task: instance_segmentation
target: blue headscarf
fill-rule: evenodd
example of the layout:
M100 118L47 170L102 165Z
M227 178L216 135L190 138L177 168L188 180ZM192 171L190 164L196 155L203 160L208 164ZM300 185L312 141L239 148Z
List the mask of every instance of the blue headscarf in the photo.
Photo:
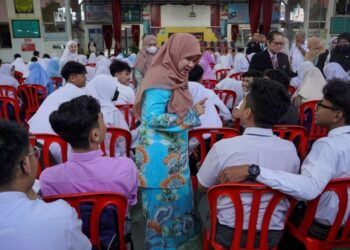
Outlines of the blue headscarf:
M48 95L54 91L54 87L51 79L50 79L45 71L39 63L35 62L34 62L30 64L29 68L29 72L28 76L25 81L25 84L39 84L44 86L45 88L46 86L47 95Z
M47 67L46 70L47 75L49 78L54 77L59 77L61 76L59 70L59 60L57 59L51 59L49 62Z

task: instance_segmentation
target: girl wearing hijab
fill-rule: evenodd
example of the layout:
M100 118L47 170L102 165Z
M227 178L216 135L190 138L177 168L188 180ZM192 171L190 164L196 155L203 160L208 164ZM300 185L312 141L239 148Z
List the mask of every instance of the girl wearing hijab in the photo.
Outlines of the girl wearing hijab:
M306 71L314 67L313 63L309 61L305 61L300 64L297 70L297 76L292 78L290 82L290 83L293 87L297 88L301 85Z
M15 67L10 65L11 64L2 64L0 68L0 85L9 85L15 87L16 89L19 85L18 81L14 78L14 75ZM12 95L11 97L13 97Z
M115 106L112 102L117 100L119 93L117 86L118 86L115 78L110 75L105 75L96 75L87 85L86 90L87 94L91 95L99 101L101 108L101 113L102 111L104 121L107 127L121 128L129 131L128 125L125 120L124 116ZM124 139L120 138L118 141L116 148L116 152L118 153L118 156L126 155ZM132 132L133 141L137 140L137 131ZM106 135L106 142L110 141L110 136ZM110 145L105 145L106 150L108 151Z
M302 80L301 84L295 92L292 97L292 101L296 107L299 107L302 103L313 100L319 100L323 98L323 94L322 89L326 85L326 81L321 72L317 67L311 65L310 66L311 62L303 62L299 67L299 76Z
M45 71L39 63L35 62L34 62L30 64L29 69L29 74L25 81L25 84L38 84L43 85L46 89L47 95L51 94L54 90L54 86L51 79L50 79Z
M210 65L211 64L215 64L215 62L211 55L209 51L205 51L201 59L199 64L201 65L204 71L204 73L202 79L205 80L216 80L216 78Z
M306 54L304 58L305 61L310 61L315 65L317 64L318 58L319 55L324 52L324 47L320 39L316 37L312 37L308 39L307 45L309 50Z
M134 65L134 71L133 75L134 87L138 89L141 85L142 80L145 76L146 73L151 64L152 60L152 59L156 54L158 50L157 45L157 39L154 35L149 35L144 38L143 45L144 47L137 56Z
M96 53L91 53L88 60L88 64L96 64L97 62L97 58L95 54Z
M344 70L341 66L340 64L332 62L326 65L323 70L327 81L332 80L337 78L346 81L350 81L350 75L346 72Z
M67 42L63 53L60 59L60 63L62 68L64 64L69 61L75 61L80 62L78 52L77 42L71 40Z
M23 75L23 77L27 77L29 72L28 67L24 62L22 58L21 57L17 57L11 65L12 66L14 66L16 71L21 72Z
M49 78L55 77L59 77L61 76L59 70L59 60L57 59L51 59L48 64L46 70L46 72Z
M326 49L323 53L319 55L318 60L316 66L316 67L320 69L321 72L323 72L323 68L328 64L331 56L331 54L334 48L336 47L338 39L337 37L333 37L329 39L328 44L328 49Z
M188 164L188 135L187 130L200 124L199 116L204 113L204 105L205 99L193 106L193 101L188 85L188 76L189 72L199 60L201 56L200 45L196 38L192 35L184 33L174 33L162 47L154 58L141 85L137 94L134 106L134 113L136 118L141 121L139 144L136 148L136 163L139 173L139 179L142 195L142 204L146 218L145 249L177 249L180 245L193 237L197 232L194 214L193 195Z
M337 46L335 48L331 56L330 61L331 62L335 62L341 65L346 72L349 73L350 71L350 32L346 32L339 35L338 40Z

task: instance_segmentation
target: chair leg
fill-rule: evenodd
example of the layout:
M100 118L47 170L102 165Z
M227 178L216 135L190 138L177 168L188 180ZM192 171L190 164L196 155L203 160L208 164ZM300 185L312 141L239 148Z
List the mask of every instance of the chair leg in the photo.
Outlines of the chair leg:
M305 242L304 243L306 250L324 250L324 242L320 240L308 240Z
M203 233L203 244L202 249L205 250L209 250L210 248L210 240L209 242L210 237L209 232L205 229Z

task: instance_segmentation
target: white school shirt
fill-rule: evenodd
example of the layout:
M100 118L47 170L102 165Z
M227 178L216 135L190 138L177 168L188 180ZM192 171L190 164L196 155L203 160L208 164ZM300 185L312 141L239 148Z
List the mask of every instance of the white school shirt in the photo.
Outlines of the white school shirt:
M43 250L60 250L64 249L81 250L91 249L91 244L88 238L81 231L82 222L78 219L76 211L64 201L60 200L49 203L39 200L31 200L22 192L0 192L0 248L5 250L24 250L28 249Z
M296 173L299 171L300 163L294 144L290 141L284 140L274 135L271 129L255 128L246 128L243 135L227 139L224 139L214 144L207 156L197 175L198 180L201 185L207 188L218 184L218 178L221 171L225 168L231 166L249 164L263 165L267 167L272 171L283 170L287 172ZM230 199L226 197L223 197L218 200L218 216L219 223L229 227L234 228L235 215L233 206ZM269 228L271 230L282 230L284 227L284 219L290 203L285 199L277 207L272 216ZM244 209L244 220L243 229L248 229L251 203L251 195L246 194L241 196ZM271 194L262 196L257 225L257 229L261 230L262 217L268 203L271 198Z
M298 47L297 47L295 42L294 41L289 52L292 62L292 69L295 73L298 69L299 65L303 62L304 62L304 57L302 53L300 51ZM307 45L307 41L305 41L301 46L307 53L308 50Z
M134 104L135 98L135 93L133 89L129 86L124 85L121 83L116 79L119 93L118 99L113 103L117 105L124 104Z
M309 154L308 154L301 167L301 175L295 175L281 171L272 171L266 168L266 164L261 165L261 174L257 177L257 181L301 200L311 200L318 196L323 190L326 185L333 179L338 178L350 177L350 126L343 126L330 131L327 136L315 141ZM325 225L332 225L335 219L338 208L338 199L336 195L328 192L321 197L315 217L316 221ZM348 206L346 214L343 224L348 216L350 204Z
M234 106L236 106L240 103L243 98L244 94L242 87L242 82L231 78L225 78L215 85L216 88L224 90L233 90L236 94L236 100ZM228 105L231 105L231 101L230 99Z

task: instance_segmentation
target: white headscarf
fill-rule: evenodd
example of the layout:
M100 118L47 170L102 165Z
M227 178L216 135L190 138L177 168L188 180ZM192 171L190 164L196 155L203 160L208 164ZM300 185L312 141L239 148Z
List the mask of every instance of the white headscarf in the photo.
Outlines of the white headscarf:
M297 74L299 74L295 77L294 77L290 80L290 84L296 88L298 88L301 84L302 86L303 79L306 71L314 67L313 63L309 61L305 61L300 64L297 70Z
M11 65L11 66L15 66L15 70L22 73L23 75L23 77L27 77L28 73L29 75L29 70L28 65L26 65L21 57L17 58L16 58L12 64Z
M348 75L340 64L333 62L326 65L323 70L327 81L330 80L337 78L347 81L349 81L350 80L350 76Z
M69 50L69 48L71 44L76 44L77 46L77 42L73 40L71 40L67 42L64 50L62 55L60 59L60 64L63 65L67 62L70 61L79 61L79 59L78 52L74 53L71 53Z
M42 58L38 60L38 63L42 66L44 70L46 70L49 63L51 59L47 58Z
M102 65L97 68L96 69L95 75L97 76L98 75L109 75L110 77L110 72L109 68L103 65Z
M12 66L9 64L2 64L0 68L0 85L10 85L16 88L17 88L19 84L17 80L11 75L11 70L13 66Z
M96 53L91 53L89 57L88 62L90 64L96 64L97 62L97 58L95 54Z
M234 58L234 59L233 65L236 72L247 72L249 68L249 63L247 59L243 53L237 53Z
M116 80L114 77L105 75L97 75L89 82L86 88L87 93L92 96L98 100L101 106L101 112L103 113L103 117L106 124L114 124L113 113L119 110L113 105L112 98L113 98L118 85Z
M304 102L314 100L319 100L323 98L323 91L322 93L323 88L326 84L326 81L321 72L318 68L314 67L312 67L304 71L303 80L301 86L297 89L296 93L302 98L302 102Z

